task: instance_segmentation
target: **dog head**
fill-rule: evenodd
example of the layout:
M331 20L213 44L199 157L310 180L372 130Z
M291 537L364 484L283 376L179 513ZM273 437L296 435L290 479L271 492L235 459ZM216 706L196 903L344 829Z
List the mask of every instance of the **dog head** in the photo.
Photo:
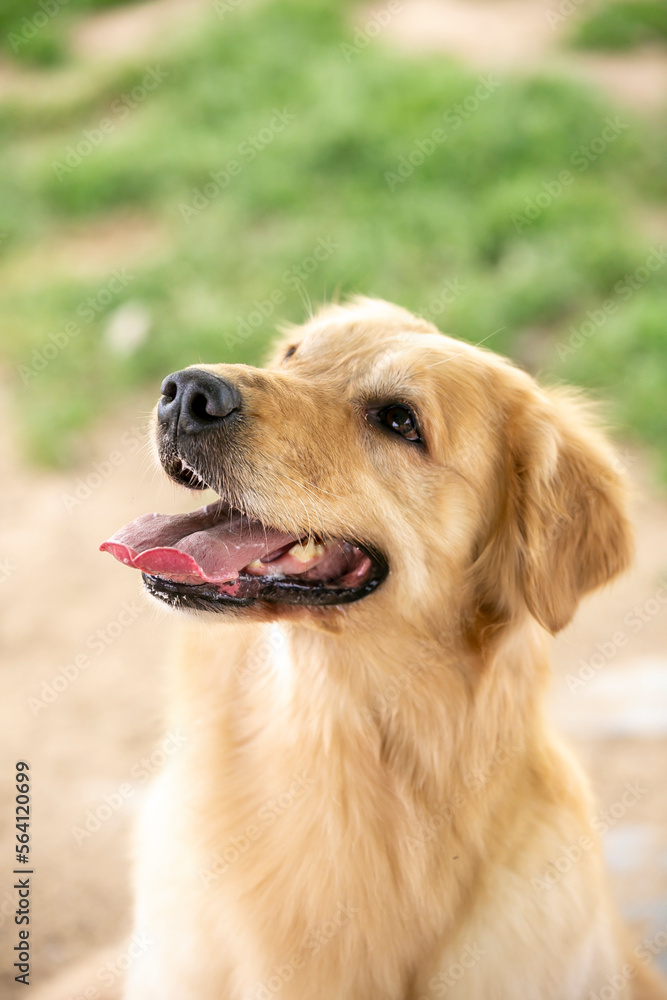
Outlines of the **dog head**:
M229 612L263 618L342 619L372 627L384 611L386 621L402 619L438 634L446 623L479 643L499 628L528 614L554 633L569 621L581 596L624 570L631 556L631 536L624 505L624 489L612 455L582 402L562 391L542 391L530 377L492 353L443 336L431 324L387 303L360 299L347 306L329 306L302 327L287 332L266 370L240 365L197 365L166 377L154 419L159 462L170 477L190 489L212 488L221 500L186 516L146 515L124 528L102 547L142 571L149 592L170 605L188 610Z

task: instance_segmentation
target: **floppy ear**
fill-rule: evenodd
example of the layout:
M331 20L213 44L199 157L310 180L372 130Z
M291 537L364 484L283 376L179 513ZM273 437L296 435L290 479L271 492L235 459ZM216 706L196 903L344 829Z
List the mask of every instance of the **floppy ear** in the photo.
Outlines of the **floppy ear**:
M570 621L582 596L612 579L629 565L633 551L632 531L626 513L626 490L611 448L593 424L588 406L560 389L542 393L532 387L513 401L507 432L500 516L490 539L476 564L477 595L483 578L482 592L485 609L493 608L496 622L515 617L522 603L551 634L560 631Z
M583 404L561 392L555 392L542 403L535 403L532 416L527 414L521 445L524 452L515 471L518 481L516 512L520 536L519 576L525 602L532 615L553 634L570 622L582 595L608 582L628 567L633 553L632 531L626 513L626 491L618 469L618 463L603 437L591 424L590 415ZM551 448L544 452L545 434L551 441Z

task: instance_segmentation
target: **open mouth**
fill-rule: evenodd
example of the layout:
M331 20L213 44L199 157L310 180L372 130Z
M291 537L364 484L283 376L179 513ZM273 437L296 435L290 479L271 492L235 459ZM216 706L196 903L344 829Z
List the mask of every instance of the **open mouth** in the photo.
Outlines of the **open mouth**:
M188 465L182 457L169 455L168 459L163 460L163 467L172 480L179 484L191 490L204 490L209 489L208 485L189 464Z
M172 606L196 609L220 610L233 605L248 605L261 601L308 605L330 605L353 602L372 592L386 576L388 567L382 556L362 544L342 539L325 540L304 535L288 534L250 518L223 500L183 515L146 514L126 525L100 547L124 564L142 571L145 584L151 593Z

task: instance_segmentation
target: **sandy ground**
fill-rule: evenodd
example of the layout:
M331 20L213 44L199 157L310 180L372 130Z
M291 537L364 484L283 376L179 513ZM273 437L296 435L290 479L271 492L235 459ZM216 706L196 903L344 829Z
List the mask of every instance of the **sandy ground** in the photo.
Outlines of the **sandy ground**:
M144 448L147 402L129 405L96 434L84 465L66 475L37 473L23 466L13 448L3 452L0 545L3 578L0 641L5 660L0 682L3 725L0 730L0 792L5 803L11 791L14 760L28 759L33 777L34 941L34 978L37 983L90 950L121 937L126 927L128 907L128 831L150 774L159 769L163 734L161 690L163 662L170 648L171 624L138 597L139 585L133 574L121 575L97 549L100 542L139 510L178 508L177 490L154 476ZM12 861L12 833L5 810L1 837L0 934L3 938L0 993L4 997L12 984L7 939L14 936L11 918L15 903L5 876ZM101 807L105 819L91 836L76 839L74 827L85 824L87 812ZM10 437L8 414L3 406L3 442Z
M14 760L26 757L33 775L33 912L34 982L65 974L44 996L59 1000L82 996L82 982L99 988L105 962L123 959L130 907L130 830L150 779L164 761L163 685L177 620L163 616L140 598L137 578L96 550L99 543L129 518L151 509L173 510L197 503L155 474L143 441L148 399L132 399L87 438L88 456L81 466L67 473L38 473L22 464L14 446L3 451L0 545L2 612L0 639L6 660L0 678L0 791L5 802L11 793ZM595 782L602 815L609 828L605 841L617 896L626 915L648 937L667 926L667 656L667 603L660 603L660 582L667 579L667 501L647 487L648 471L633 452L624 457L642 488L636 506L638 561L636 570L616 586L586 601L575 622L556 643L553 714L558 726L568 731ZM8 942L14 943L11 918L15 905L8 873L13 861L12 832L5 810L0 831L0 936L0 995L24 995L13 984ZM11 441L8 396L3 395L2 440ZM635 802L619 806L627 784L636 789ZM71 980L71 966L91 955L86 968ZM605 660L594 659L597 643L603 644Z

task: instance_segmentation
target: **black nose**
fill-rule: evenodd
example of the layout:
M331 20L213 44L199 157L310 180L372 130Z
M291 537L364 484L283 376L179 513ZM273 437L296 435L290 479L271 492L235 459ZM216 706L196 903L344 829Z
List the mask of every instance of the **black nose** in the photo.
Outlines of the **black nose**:
M161 387L162 397L158 405L158 420L160 424L173 427L178 426L178 431L190 435L195 435L209 429L221 426L228 417L239 408L241 400L238 391L230 382L212 373L197 369L186 369L168 375L164 380Z

